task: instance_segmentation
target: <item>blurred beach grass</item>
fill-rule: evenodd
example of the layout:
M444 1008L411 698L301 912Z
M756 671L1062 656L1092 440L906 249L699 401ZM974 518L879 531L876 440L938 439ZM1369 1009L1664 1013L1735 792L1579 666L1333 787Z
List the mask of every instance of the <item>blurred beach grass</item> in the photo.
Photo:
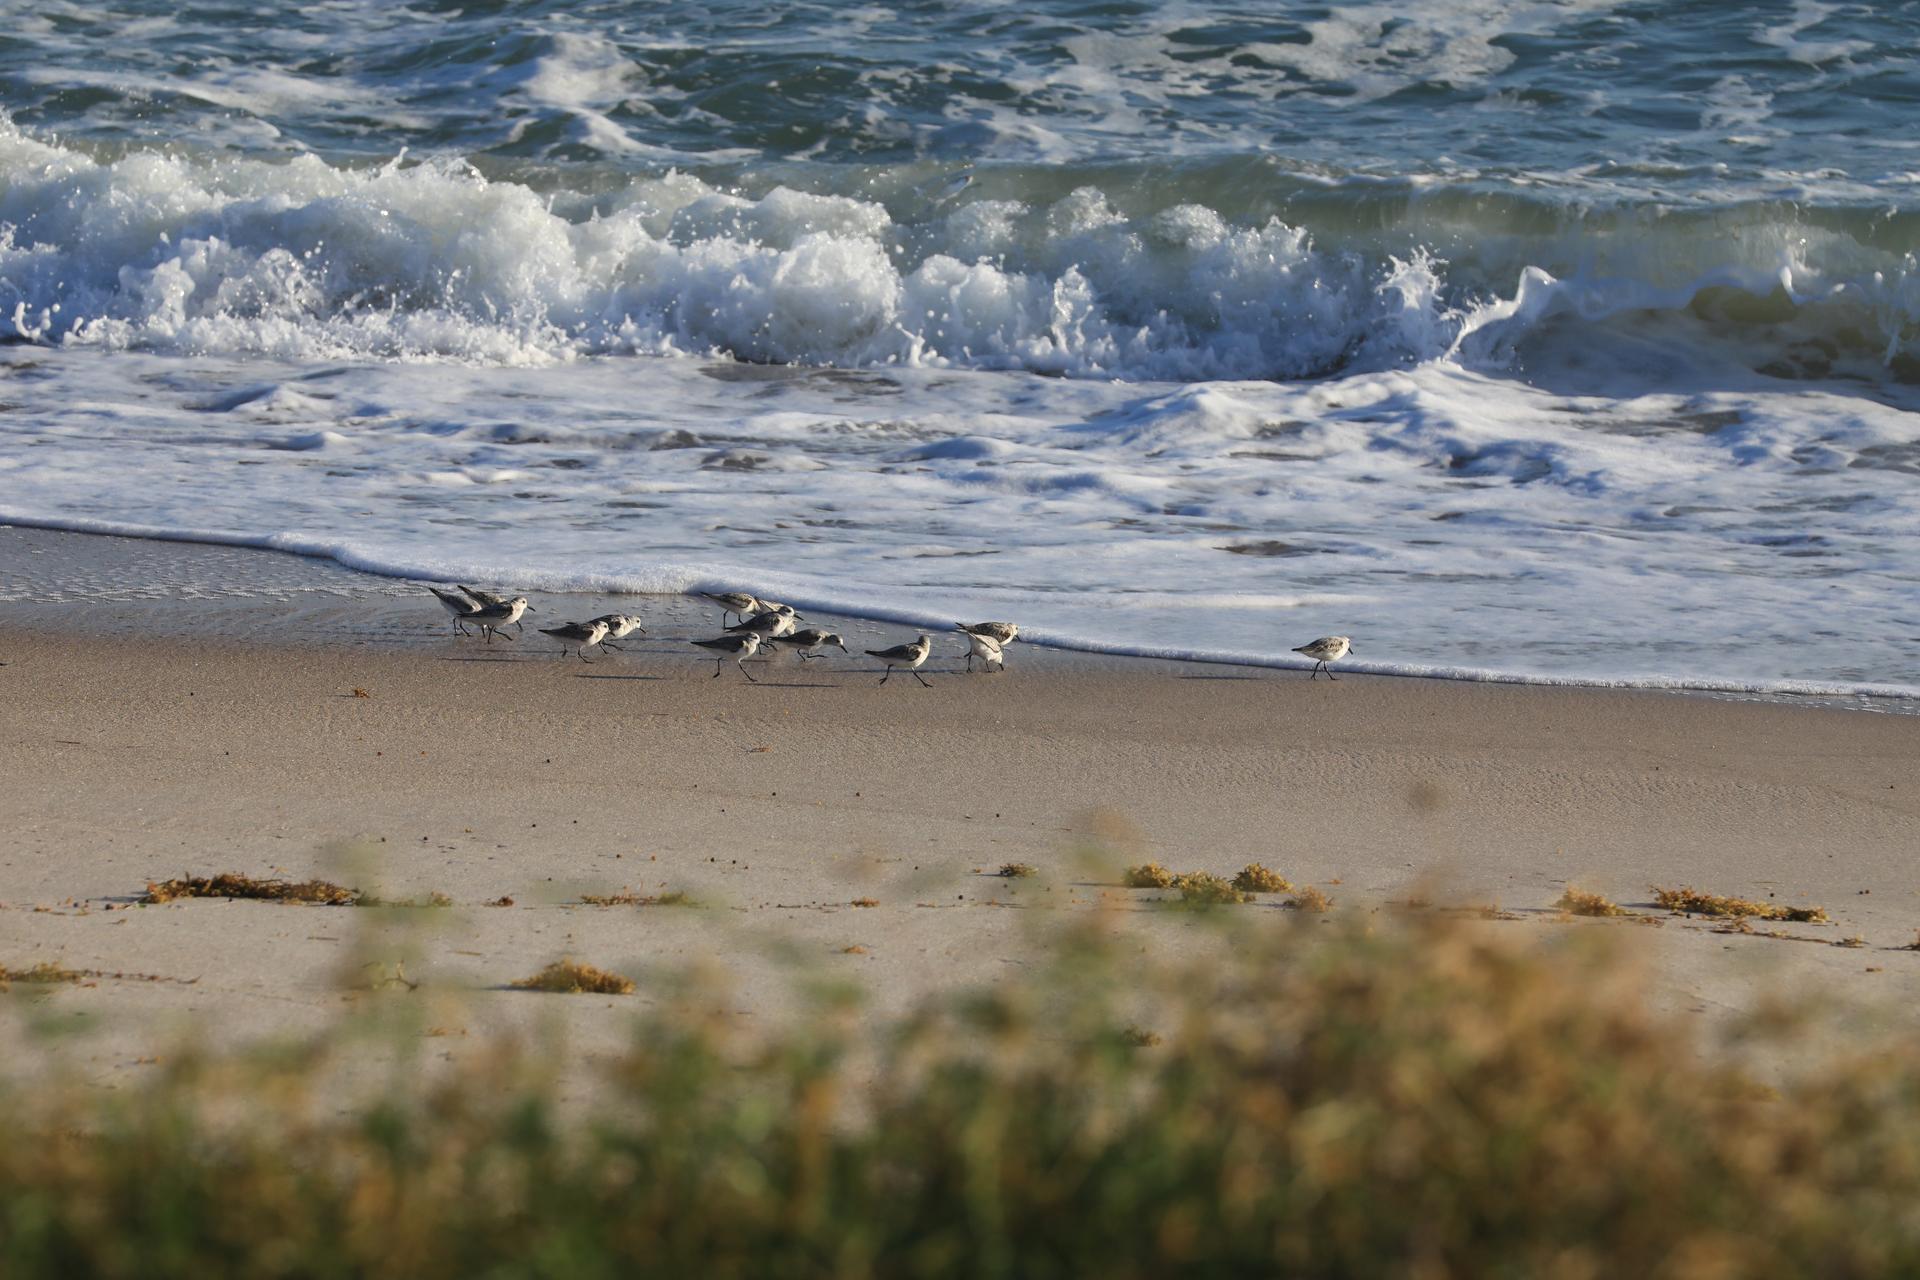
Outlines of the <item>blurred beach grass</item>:
M563 1101L551 1052L503 1041L448 1072L402 1071L374 1099L345 1100L328 1090L329 1062L364 1049L366 1035L421 1036L392 1016L359 1038L332 1030L270 1052L175 1054L134 1090L41 1084L0 1093L0 1257L9 1280L83 1276L557 1276L860 1277L1260 1275L1597 1276L1887 1275L1920 1266L1920 1058L1863 1051L1771 1088L1652 1008L1611 926L1587 926L1546 945L1516 945L1490 926L1439 914L1343 919L1288 913L1277 926L1227 911L1205 918L1223 937L1205 960L1141 965L1138 950L1096 921L1063 922L1044 962L1020 978L953 993L899 1016L868 1016L847 987L816 984L802 1017L750 1032L695 988L656 990L629 1043L586 1100ZM1801 1035L1790 1017L1752 1027L1757 1036ZM389 1014L416 996L368 997Z

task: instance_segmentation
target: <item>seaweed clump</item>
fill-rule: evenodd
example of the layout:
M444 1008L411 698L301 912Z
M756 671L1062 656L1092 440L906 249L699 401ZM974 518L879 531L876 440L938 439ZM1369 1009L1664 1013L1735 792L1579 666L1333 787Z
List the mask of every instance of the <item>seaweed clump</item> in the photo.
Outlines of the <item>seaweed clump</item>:
M1172 888L1176 879L1175 875L1159 864L1154 862L1128 867L1122 880L1127 888Z
M262 879L231 872L208 877L183 877L160 882L149 882L141 901L148 904L160 904L187 898L240 899L311 905L361 905L365 899L360 891L317 879L302 882Z
M551 963L534 975L511 983L513 988L565 994L600 994L623 995L635 991L635 982L624 976L567 959Z
M1627 910L1600 894L1575 887L1569 886L1555 903L1555 908L1571 915L1589 917L1618 917L1630 914Z
M1287 878L1259 863L1249 863L1233 878L1232 883L1235 888L1248 893L1292 893L1294 886Z
M1655 887L1653 891L1657 903L1662 907L1678 913L1719 917L1748 917L1769 920L1809 923L1826 923L1831 921L1825 909L1817 906L1798 907L1707 893L1688 886L1674 889Z

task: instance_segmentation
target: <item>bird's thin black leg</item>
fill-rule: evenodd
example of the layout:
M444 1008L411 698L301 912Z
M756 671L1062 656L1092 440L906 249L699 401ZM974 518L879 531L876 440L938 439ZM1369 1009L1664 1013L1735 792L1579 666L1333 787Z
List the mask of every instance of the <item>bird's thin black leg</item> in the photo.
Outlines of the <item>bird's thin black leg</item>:
M744 666L744 659L738 659L737 664L742 672L750 682L757 683L757 679L751 675L751 672Z
M920 674L917 670L911 672L923 687L932 687Z
M892 668L890 665L886 669L886 673L884 674L881 683L879 684L884 685L890 676Z

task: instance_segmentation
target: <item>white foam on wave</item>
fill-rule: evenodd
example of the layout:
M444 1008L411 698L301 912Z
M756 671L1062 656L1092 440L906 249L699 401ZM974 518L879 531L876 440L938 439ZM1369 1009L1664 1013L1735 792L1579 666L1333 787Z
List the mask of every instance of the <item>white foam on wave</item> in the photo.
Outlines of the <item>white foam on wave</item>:
M1560 212L1565 234L1511 233L1494 217L1481 238L1459 242L1456 193L1365 195L1390 222L1313 231L1274 217L1243 223L1193 200L1136 208L1091 185L1039 202L979 190L908 213L876 199L775 187L748 197L679 173L634 179L612 197L556 197L443 160L345 169L306 155L280 164L140 151L106 163L33 138L0 120L0 315L17 337L41 343L278 359L447 358L494 364L550 364L598 354L726 353L750 361L877 367L1020 369L1071 376L1193 380L1314 377L1446 359L1501 365L1521 333L1553 318L1601 319L1627 311L1687 312L1715 289L1789 300L1812 338L1846 346L1869 334L1881 359L1897 357L1920 325L1920 273L1912 259L1844 231L1801 226L1762 210L1689 219ZM588 94L602 70L563 73L542 92ZM1764 322L1743 329L1758 348L1779 338Z

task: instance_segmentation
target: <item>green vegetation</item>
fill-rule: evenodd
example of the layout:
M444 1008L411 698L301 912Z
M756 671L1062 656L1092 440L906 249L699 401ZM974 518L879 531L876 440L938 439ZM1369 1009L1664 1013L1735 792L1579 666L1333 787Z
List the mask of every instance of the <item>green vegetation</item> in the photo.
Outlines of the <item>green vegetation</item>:
M1035 876L1038 869L1029 863L1004 863L996 874L1003 878L1025 878Z
M439 909L453 906L453 899L448 895L437 890L426 894L410 898L384 898L371 895L362 895L356 904L362 906L413 909Z
M1150 862L1145 864L1130 867L1126 870L1123 881L1127 888L1168 888L1173 886L1176 876L1158 863Z
M1438 911L1296 930L1230 911L1213 917L1229 944L1147 964L1126 930L1062 921L1071 943L1019 982L998 981L903 1014L858 1018L827 995L784 1029L733 1016L734 1000L693 989L637 1014L632 1047L568 1106L535 1049L491 1045L440 1072L405 1069L368 1101L338 1091L343 1055L366 1043L324 1027L302 1051L234 1058L171 1054L137 1085L101 1091L70 1077L0 1098L0 1243L8 1279L207 1276L506 1277L886 1277L1589 1276L1893 1275L1920 1272L1920 1056L1880 1044L1765 1090L1642 998L1612 930L1569 931L1533 947ZM421 997L398 990L369 1002L389 1007ZM1791 1035L1785 1018L1752 1034Z

